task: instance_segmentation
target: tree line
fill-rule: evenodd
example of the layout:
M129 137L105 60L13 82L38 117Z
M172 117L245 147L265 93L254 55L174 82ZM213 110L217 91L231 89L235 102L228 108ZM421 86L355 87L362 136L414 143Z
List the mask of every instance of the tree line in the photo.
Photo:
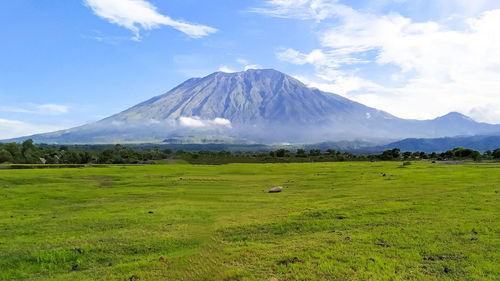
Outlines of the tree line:
M161 151L158 147L143 151L120 145L116 145L111 148L104 149L103 151L83 150L76 149L65 146L51 146L43 145L39 146L34 144L32 140L25 140L22 144L10 143L0 144L0 163L27 164L136 164L149 161L165 159L169 157L172 151L167 150Z
M483 153L475 150L464 148L455 148L442 153L404 152L397 148L385 151L379 154L357 154L329 149L323 151L319 149L312 149L308 151L299 148L294 151L286 149L280 149L268 151L248 152L214 151L205 150L194 152L189 152L181 150L161 149L157 146L143 150L117 144L98 151L87 149L78 149L74 147L49 145L35 145L31 139L25 141L21 144L15 143L0 144L0 163L23 164L152 164L165 159L182 159L194 164L220 164L236 162L264 163L269 162L312 162L347 161L397 161L430 160L444 161L449 160L472 160L476 161L487 160L500 160L500 148L493 151L489 150Z

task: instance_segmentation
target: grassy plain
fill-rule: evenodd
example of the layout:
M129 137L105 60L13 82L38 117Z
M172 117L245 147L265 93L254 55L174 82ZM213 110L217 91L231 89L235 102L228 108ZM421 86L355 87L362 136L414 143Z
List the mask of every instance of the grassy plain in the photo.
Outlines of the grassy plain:
M399 162L346 162L340 163L272 164L235 164L216 166L174 165L94 167L90 168L27 170L0 170L0 280L316 280L500 280L500 165L490 164L449 165L425 163L417 163L404 167ZM268 188L283 185L284 191L278 194L267 194Z

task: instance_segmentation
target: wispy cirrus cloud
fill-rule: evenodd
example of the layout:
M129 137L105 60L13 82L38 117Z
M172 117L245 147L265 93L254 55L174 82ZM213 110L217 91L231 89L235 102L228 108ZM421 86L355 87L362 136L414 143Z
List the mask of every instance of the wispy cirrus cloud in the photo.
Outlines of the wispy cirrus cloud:
M33 114L48 115L59 115L68 113L69 107L65 105L53 104L47 104L35 105L31 104L24 107L10 106L0 106L0 112L19 113Z
M264 7L253 8L249 10L252 12L264 14L275 17L286 18L295 18L305 20L313 19L319 22L337 13L346 6L336 4L338 0L269 0L265 2Z
M199 38L207 36L217 31L214 27L190 23L173 19L158 12L156 7L150 3L144 0L84 0L84 3L93 10L96 15L107 20L111 23L124 27L132 31L136 35L132 38L135 40L140 40L140 29L149 30L163 26L169 26L182 32L193 38Z
M52 104L45 104L37 106L38 112L42 114L57 115L68 113L68 107L64 105Z

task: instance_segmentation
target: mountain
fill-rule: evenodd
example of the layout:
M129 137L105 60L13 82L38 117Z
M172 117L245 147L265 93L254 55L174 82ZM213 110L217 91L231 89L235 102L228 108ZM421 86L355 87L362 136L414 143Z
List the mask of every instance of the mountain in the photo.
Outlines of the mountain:
M54 143L96 143L159 142L164 141L176 143L303 143L350 140L377 142L413 137L438 137L462 135L489 134L500 132L500 126L480 123L458 113L452 113L436 119L423 121L402 119L385 112L355 102L338 95L310 88L292 77L275 70L267 69L232 73L217 72L202 78L191 78L165 94L153 98L115 115L91 124L52 133L29 136L37 142Z
M414 138L406 139L381 146L370 148L364 148L365 151L378 152L394 148L399 148L403 151L422 151L427 153L434 152L443 152L458 147L470 148L482 152L489 150L494 150L500 147L500 136L482 136L455 137L437 138L431 139L419 138Z

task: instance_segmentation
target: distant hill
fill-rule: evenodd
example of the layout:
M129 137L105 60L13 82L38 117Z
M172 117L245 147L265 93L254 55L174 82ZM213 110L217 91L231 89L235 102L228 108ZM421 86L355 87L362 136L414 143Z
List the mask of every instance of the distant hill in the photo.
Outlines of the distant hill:
M399 148L403 151L413 151L436 152L443 152L458 147L469 148L483 152L489 150L500 148L500 135L495 136L476 136L456 137L436 138L432 139L414 138L406 139L388 144L386 145L369 148L364 148L368 151L381 151L394 148Z
M290 76L271 69L230 73L217 72L202 78L190 79L165 94L155 97L122 112L97 122L66 130L14 139L18 142L30 137L39 143L123 143L167 142L172 143L206 143L212 140L216 143L309 143L349 141L377 142L414 137L429 138L465 135L491 134L500 133L500 125L479 123L459 113L452 113L436 119L423 121L398 118L386 112L371 108L338 95L310 88Z

